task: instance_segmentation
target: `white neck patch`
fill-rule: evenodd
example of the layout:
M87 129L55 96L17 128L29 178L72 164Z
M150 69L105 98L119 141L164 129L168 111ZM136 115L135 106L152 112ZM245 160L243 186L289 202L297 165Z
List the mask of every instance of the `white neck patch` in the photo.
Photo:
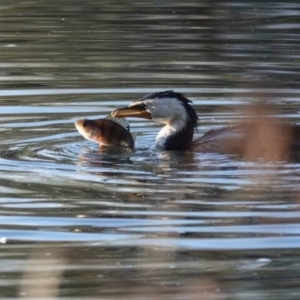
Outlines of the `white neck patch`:
M168 124L161 129L156 138L156 146L163 148L164 148L166 141L168 138L176 133Z
M160 147L164 147L167 139L178 132L180 132L185 126L187 122L187 118L188 118L186 111L185 114L181 117L183 118L176 119L171 122L163 127L158 134L156 138L156 146Z
M151 113L152 119L155 122L163 124L167 124L161 130L157 136L156 141L156 145L160 147L164 147L166 140L177 132L181 131L186 125L189 117L185 107L182 102L175 98L165 97L167 98L154 99L150 99L142 101L133 102L132 106L144 103L147 107L147 112Z
M152 116L152 120L158 123L167 124L161 130L158 134L156 138L156 146L164 147L167 139L171 136L182 130L185 126L188 120L188 115L186 110L184 106L180 101L175 98L163 98L159 99L154 99L148 100L144 102L148 107L149 111L150 111Z

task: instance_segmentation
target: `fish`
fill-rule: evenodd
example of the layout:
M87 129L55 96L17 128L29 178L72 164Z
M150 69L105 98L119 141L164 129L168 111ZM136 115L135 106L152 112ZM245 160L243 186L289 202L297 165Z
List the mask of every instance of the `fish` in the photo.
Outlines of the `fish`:
M122 146L130 148L134 148L135 141L134 137L130 132L130 126L128 121L124 118L115 118L108 116L105 118L92 120L90 119L80 119L75 122L75 126L78 131L85 139L96 142L101 146Z

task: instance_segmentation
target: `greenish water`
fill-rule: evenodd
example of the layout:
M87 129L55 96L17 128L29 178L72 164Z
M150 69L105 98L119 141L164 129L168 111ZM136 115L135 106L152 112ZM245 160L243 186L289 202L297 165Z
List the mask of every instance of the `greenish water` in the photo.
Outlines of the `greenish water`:
M5 299L20 297L47 299L214 299L299 299L300 197L299 179L300 165L296 163L245 162L233 157L210 153L175 153L158 151L153 145L160 126L141 119L130 119L132 131L138 134L135 151L113 149L100 151L97 145L83 139L75 130L74 121L82 117L97 118L104 117L113 109L124 106L147 93L168 89L183 92L191 99L200 119L197 137L212 128L226 125L242 118L245 105L263 98L277 106L279 118L299 123L300 6L297 1L164 1L48 1L44 0L12 1L2 0L0 4L0 206L0 298Z

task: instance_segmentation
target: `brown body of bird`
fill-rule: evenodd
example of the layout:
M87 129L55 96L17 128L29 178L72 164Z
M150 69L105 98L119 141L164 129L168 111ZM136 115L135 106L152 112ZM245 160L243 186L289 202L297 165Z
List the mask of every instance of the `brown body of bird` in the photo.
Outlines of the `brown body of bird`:
M88 140L93 141L97 143L101 146L122 146L132 148L134 147L134 139L130 131L129 124L126 119L122 118L111 118L110 117L106 118L93 120L85 119L81 119L75 122L75 126L78 131L82 136Z

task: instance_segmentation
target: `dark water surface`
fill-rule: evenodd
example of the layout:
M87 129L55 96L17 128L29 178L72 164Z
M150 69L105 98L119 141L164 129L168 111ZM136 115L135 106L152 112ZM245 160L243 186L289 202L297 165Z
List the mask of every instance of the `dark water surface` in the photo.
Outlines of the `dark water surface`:
M216 154L162 152L154 148L154 140L160 126L144 120L131 119L132 131L138 134L136 150L118 149L98 150L97 145L82 139L74 128L74 121L82 117L96 118L105 116L113 109L126 105L144 94L171 88L184 93L191 99L200 118L198 136L214 127L226 125L242 118L245 105L263 98L277 106L278 116L299 123L300 75L300 4L295 1L127 1L2 0L0 4L0 126L1 145L0 160L0 299L20 297L30 298L115 299L300 299L300 206L300 163L246 162L234 157Z

